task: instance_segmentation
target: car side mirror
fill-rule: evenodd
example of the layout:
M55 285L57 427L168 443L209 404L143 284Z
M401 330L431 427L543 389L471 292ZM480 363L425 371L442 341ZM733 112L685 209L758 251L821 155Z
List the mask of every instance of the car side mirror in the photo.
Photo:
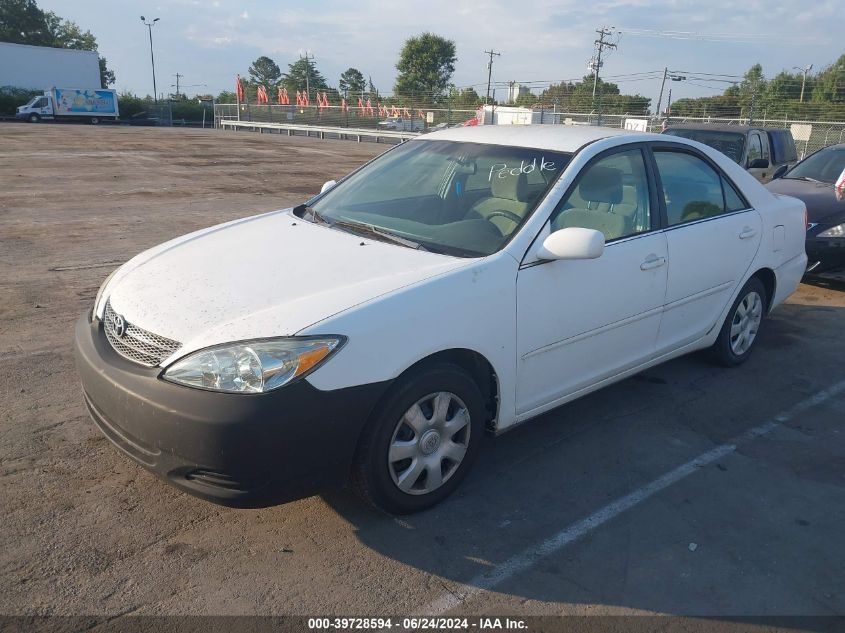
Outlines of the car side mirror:
M321 194L324 193L336 185L338 183L334 180L330 180L326 182L325 182L322 187L320 191Z
M784 176L789 169L789 165L780 165L772 175L772 179L778 179Z
M763 169L767 168L771 165L768 160L764 158L758 158L749 162L747 169Z
M537 254L540 259L551 260L595 259L602 255L605 243L605 236L597 230L577 227L570 227L555 231L546 237Z

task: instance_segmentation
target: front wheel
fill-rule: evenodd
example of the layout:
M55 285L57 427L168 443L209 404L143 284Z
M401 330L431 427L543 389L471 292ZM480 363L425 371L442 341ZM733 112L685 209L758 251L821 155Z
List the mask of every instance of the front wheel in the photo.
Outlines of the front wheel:
M367 426L359 443L352 475L352 483L359 495L372 504L392 513L405 514L423 510L441 501L455 490L470 468L477 455L483 434L485 409L481 392L471 377L459 367L444 363L419 370L404 378L394 386Z
M38 114L33 113L29 116L28 120L32 123L36 123L40 122L41 118Z
M767 294L764 285L758 278L754 277L745 284L731 308L716 341L710 350L712 358L719 364L726 366L735 366L745 362L750 355L757 338L766 310L767 300Z
M96 125L99 124L100 120L98 117L90 117L89 119L89 123L92 125Z

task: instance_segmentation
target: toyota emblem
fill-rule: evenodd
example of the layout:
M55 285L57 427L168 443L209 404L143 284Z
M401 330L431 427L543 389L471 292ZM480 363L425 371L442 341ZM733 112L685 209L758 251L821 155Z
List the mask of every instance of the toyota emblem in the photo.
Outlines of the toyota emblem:
M119 338L121 338L125 335L127 327L125 320L121 315L115 315L113 319L113 327L115 335Z

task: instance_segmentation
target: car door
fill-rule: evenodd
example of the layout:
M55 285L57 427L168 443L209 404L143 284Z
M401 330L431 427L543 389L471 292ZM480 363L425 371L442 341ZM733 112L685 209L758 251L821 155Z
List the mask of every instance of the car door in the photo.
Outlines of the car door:
M653 152L668 243L668 279L665 303L657 346L658 353L668 352L698 340L719 324L718 320L753 261L761 241L762 217L744 200L739 191L712 161L693 148L655 144Z
M516 405L518 419L524 419L553 406L569 396L647 360L654 352L667 281L667 241L660 229L656 190L643 145L626 146L600 155L587 164L561 200L522 263L517 278L517 382ZM551 232L573 226L595 229L605 234L605 250L598 259L542 261L532 254Z
M760 182L765 182L769 180L771 171L770 154L767 139L759 132L753 131L749 133L747 142L748 144L746 155L746 169L751 174Z

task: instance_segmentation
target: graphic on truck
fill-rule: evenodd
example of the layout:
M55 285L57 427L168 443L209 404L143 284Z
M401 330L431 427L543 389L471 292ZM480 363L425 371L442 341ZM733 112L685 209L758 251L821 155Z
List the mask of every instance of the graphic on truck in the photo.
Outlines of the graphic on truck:
M93 113L114 114L116 110L116 106L114 92L107 90L55 89L57 114Z

